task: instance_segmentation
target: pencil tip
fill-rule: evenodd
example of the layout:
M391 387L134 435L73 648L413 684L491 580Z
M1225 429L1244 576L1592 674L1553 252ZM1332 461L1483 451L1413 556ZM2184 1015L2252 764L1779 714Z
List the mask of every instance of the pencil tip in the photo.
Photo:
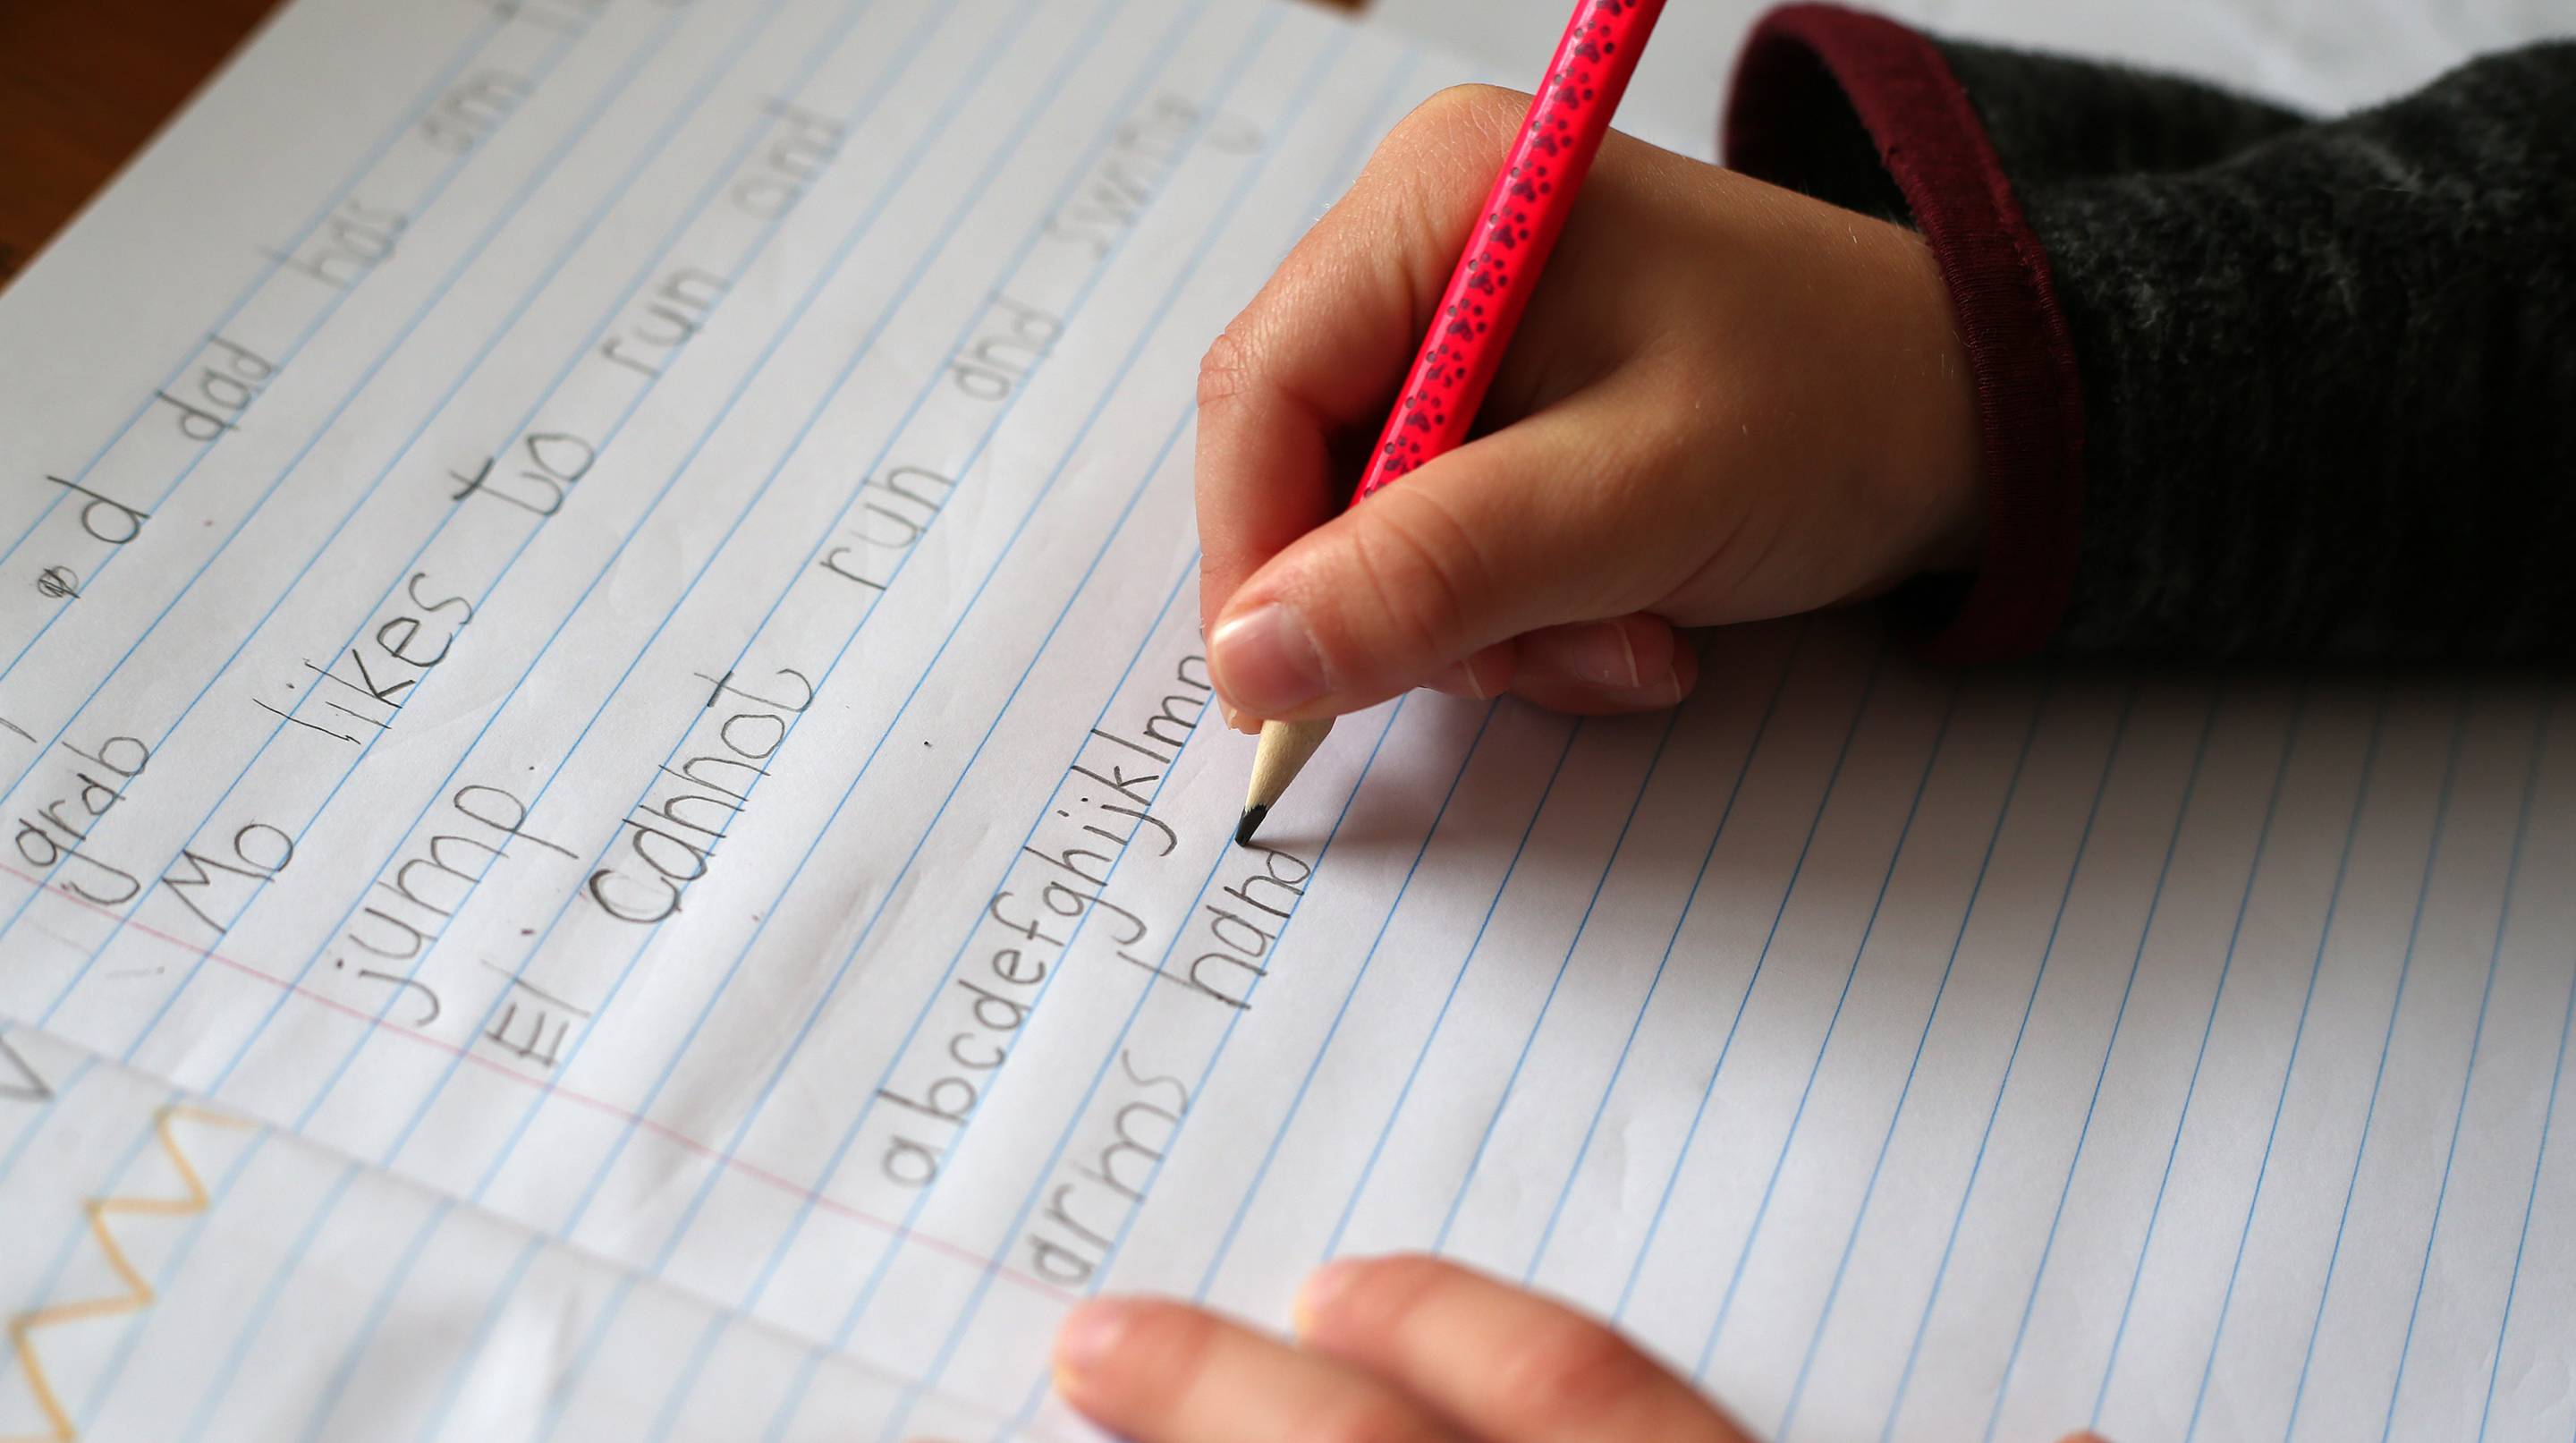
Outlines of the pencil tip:
M1262 823L1266 818L1270 809L1267 805L1248 805L1242 812L1233 837L1237 846L1249 846Z

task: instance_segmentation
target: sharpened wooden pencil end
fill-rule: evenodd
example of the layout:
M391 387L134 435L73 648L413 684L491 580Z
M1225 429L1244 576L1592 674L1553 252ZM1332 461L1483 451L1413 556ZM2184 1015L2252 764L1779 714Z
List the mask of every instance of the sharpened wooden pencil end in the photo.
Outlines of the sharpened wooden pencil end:
M1249 845L1266 818L1332 729L1330 719L1310 722L1267 722L1261 730L1246 802L1235 833L1236 845Z

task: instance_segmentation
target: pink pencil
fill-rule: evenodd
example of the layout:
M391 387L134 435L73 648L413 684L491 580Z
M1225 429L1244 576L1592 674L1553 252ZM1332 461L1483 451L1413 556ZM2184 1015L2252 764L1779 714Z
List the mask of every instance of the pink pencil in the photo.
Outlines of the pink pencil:
M1352 496L1353 505L1458 445L1465 437L1570 212L1663 5L1663 0L1579 0L1453 273L1388 422ZM1261 731L1248 799L1235 832L1237 844L1248 844L1271 809L1332 727L1327 721L1266 723Z

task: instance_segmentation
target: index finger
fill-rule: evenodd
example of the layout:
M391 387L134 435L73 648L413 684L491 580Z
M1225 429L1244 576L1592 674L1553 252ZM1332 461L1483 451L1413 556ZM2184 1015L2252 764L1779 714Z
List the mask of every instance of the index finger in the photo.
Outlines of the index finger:
M1416 1397L1473 1436L1497 1443L1568 1443L1577 1439L1641 1443L1749 1443L1719 1408L1610 1328L1552 1301L1432 1257L1398 1257L1334 1262L1310 1278L1300 1300L1300 1339L1315 1350L1375 1373Z
M1069 1317L1057 1340L1057 1386L1069 1403L1104 1428L1136 1443L1302 1443L1319 1438L1372 1440L1376 1443L1451 1443L1450 1435L1436 1420L1380 1380L1278 1342L1192 1306L1145 1299L1114 1299L1087 1304Z
M1196 490L1202 550L1200 602L1203 629L1212 625L1228 596L1266 560L1338 510L1350 478L1339 474L1336 451L1349 438L1372 442L1528 101L1527 97L1488 87L1458 87L1433 96L1389 133L1354 186L1302 239L1251 303L1212 344L1199 373Z

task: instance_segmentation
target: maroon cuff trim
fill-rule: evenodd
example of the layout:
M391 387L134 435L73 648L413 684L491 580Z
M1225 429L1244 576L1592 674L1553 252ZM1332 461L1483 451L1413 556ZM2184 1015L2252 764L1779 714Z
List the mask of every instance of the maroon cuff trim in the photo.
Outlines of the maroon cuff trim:
M1758 23L1738 63L1722 146L1731 167L1763 179L1794 176L1813 141L1804 120L1830 112L1818 88L1837 89L1868 134L1940 265L1973 372L1980 411L1989 518L1980 573L1959 608L1930 644L1934 654L1952 660L1989 660L2034 653L2049 639L2068 605L2081 533L2082 403L2073 348L2040 243L2019 207L1984 128L1946 59L1927 38L1891 20L1826 4L1790 4Z

